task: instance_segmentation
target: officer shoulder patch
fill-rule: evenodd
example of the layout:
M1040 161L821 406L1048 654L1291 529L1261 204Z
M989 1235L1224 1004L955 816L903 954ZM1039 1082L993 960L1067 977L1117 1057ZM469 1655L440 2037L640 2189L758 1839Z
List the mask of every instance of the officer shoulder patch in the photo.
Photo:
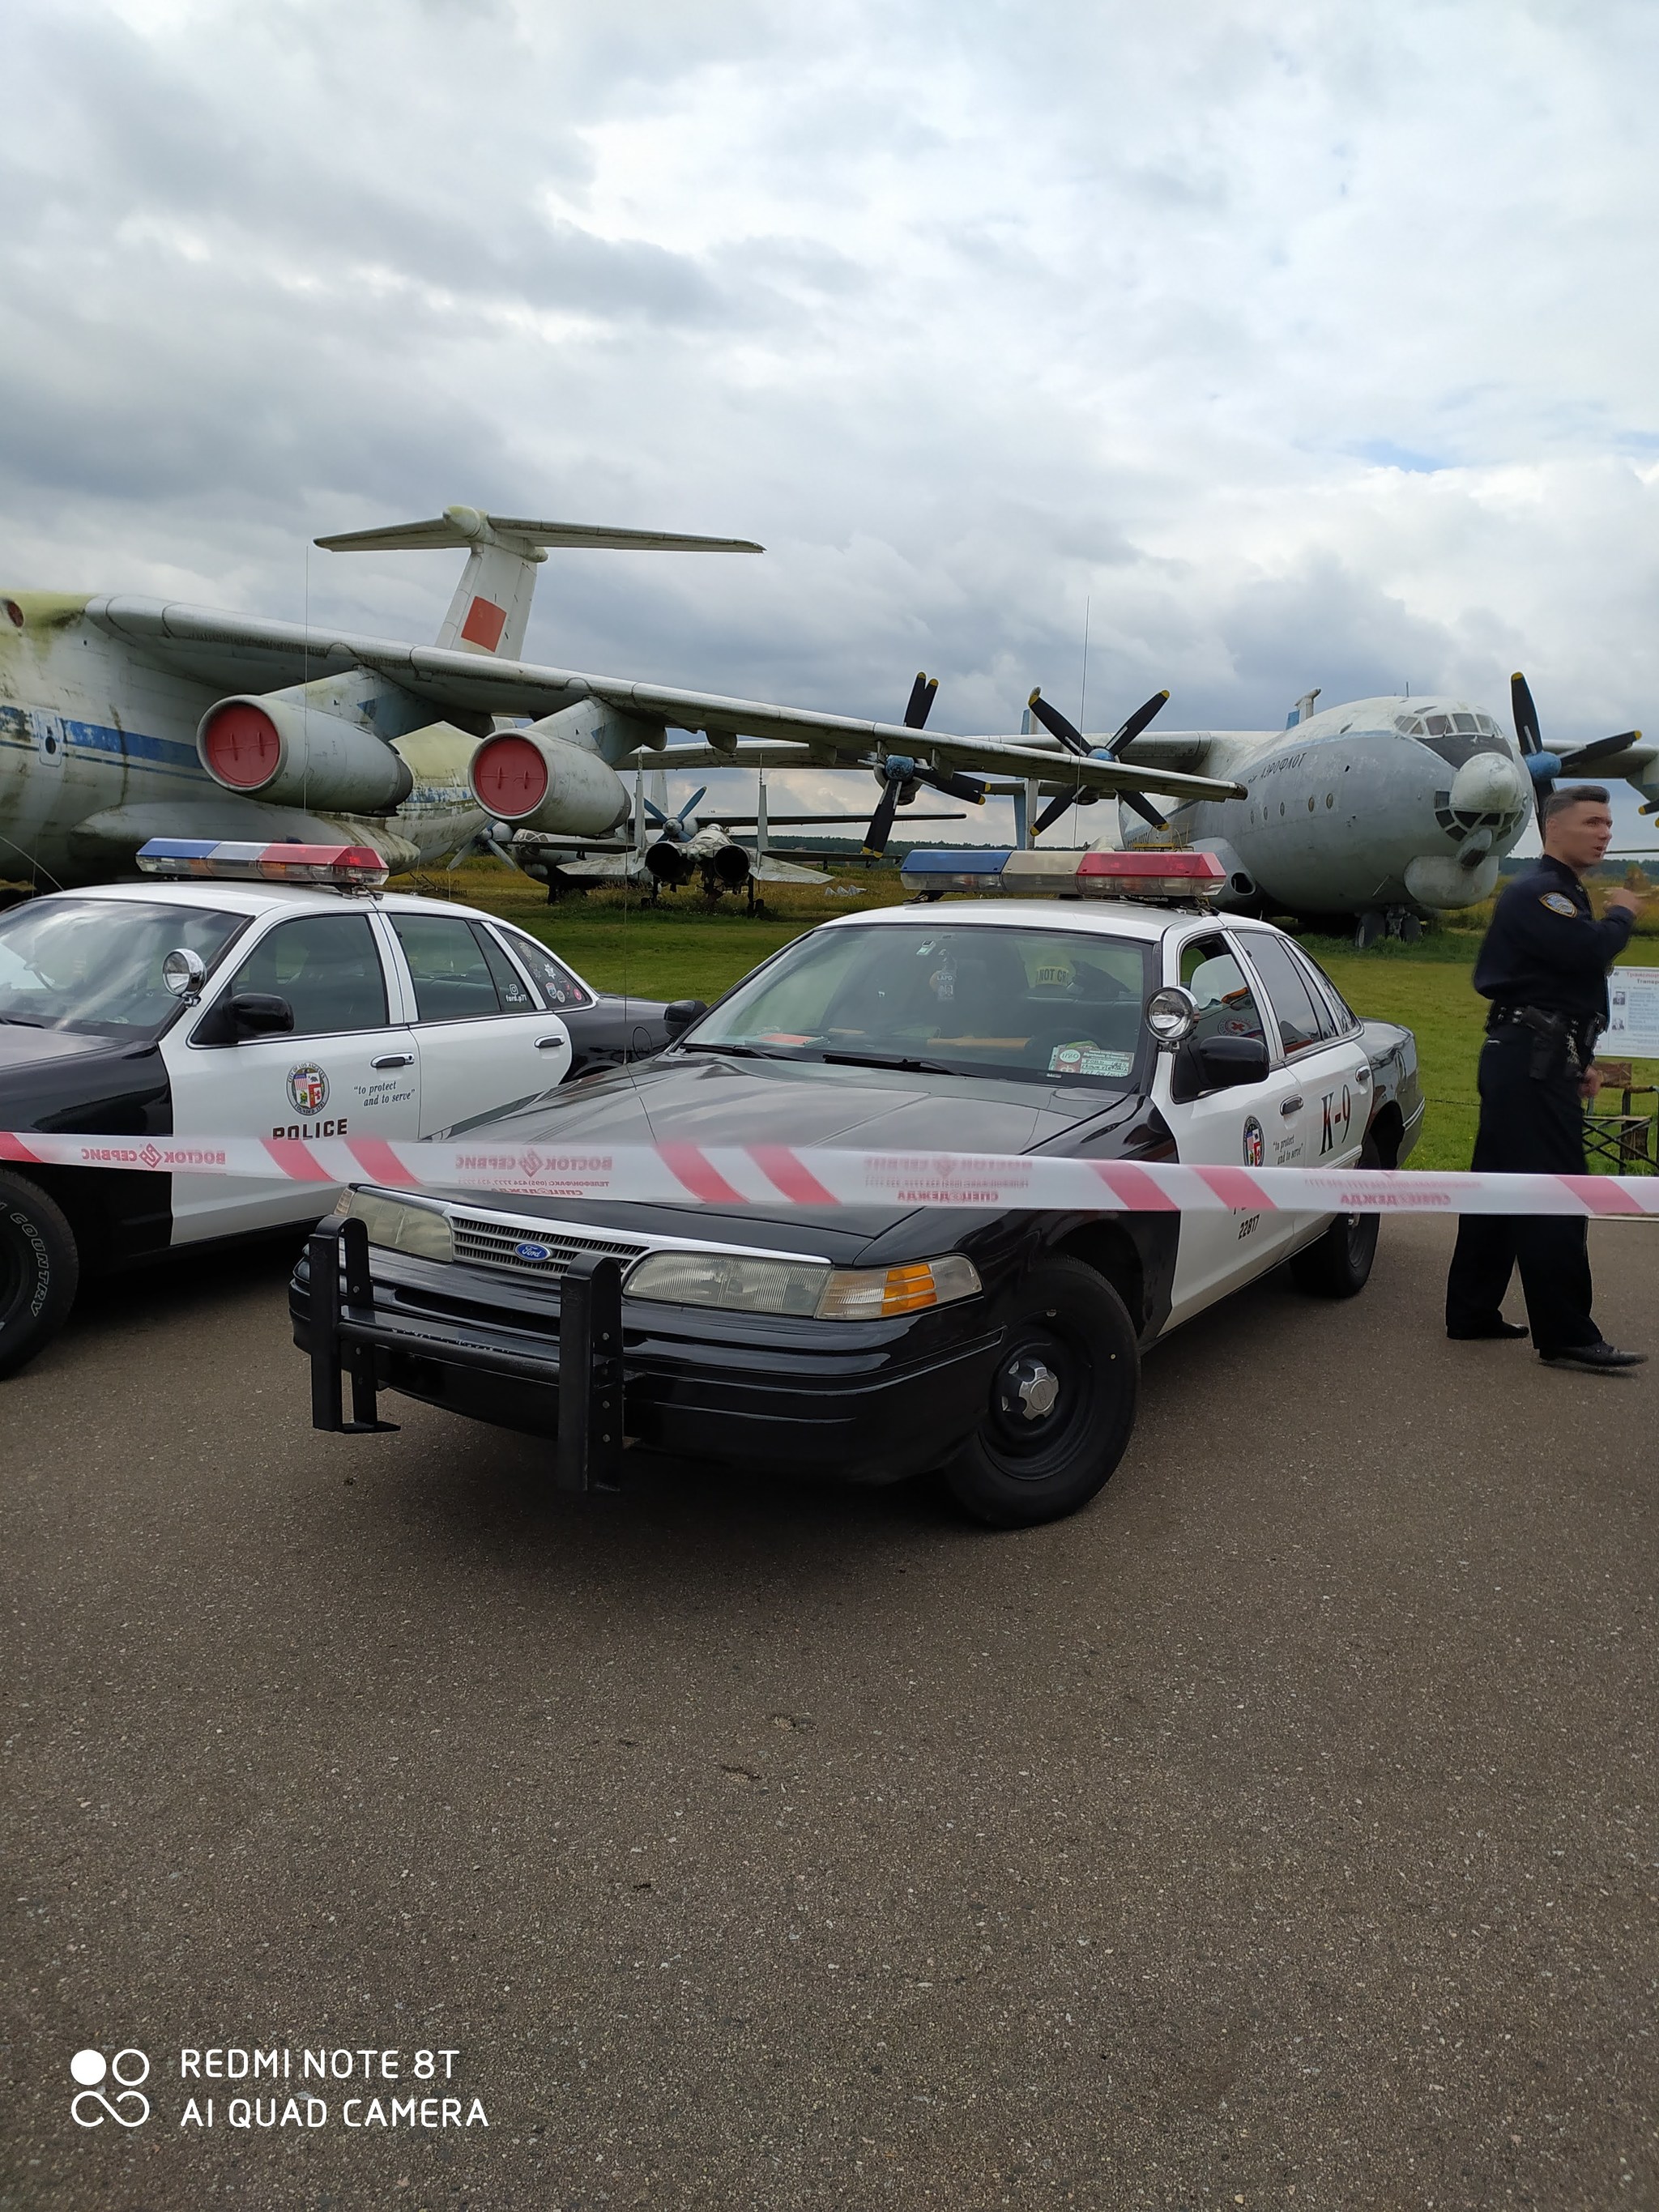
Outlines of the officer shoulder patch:
M1540 896L1540 903L1552 912L1567 918L1577 918L1578 910L1569 897L1559 892L1549 892Z

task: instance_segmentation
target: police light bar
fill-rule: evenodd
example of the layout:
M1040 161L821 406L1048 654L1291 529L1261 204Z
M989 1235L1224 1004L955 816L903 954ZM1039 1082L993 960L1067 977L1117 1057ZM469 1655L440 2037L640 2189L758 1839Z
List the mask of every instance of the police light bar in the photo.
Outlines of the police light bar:
M136 855L140 871L153 875L270 882L286 882L376 888L386 882L388 866L374 849L361 845L319 845L157 838L149 841Z
M1217 896L1225 881L1225 868L1215 854L1206 851L1133 850L1114 852L972 848L955 851L911 851L902 866L902 884L930 897L949 890L1029 896L1121 897L1150 902L1202 900Z

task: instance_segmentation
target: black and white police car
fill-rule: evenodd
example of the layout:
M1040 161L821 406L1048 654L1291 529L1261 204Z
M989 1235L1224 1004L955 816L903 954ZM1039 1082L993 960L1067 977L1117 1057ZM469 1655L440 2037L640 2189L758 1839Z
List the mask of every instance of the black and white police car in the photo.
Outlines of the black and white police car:
M382 892L386 866L370 849L155 839L138 856L146 880L31 899L0 915L0 1131L99 1134L420 1137L544 1093L572 1076L645 1056L666 1041L671 1011L653 1002L603 997L531 936L483 913L441 900ZM189 1244L307 1224L334 1202L336 1190L294 1182L8 1164L0 1152L0 1375L29 1358L62 1326L83 1269L115 1267Z
M993 1525L1030 1524L1073 1511L1100 1489L1124 1451L1134 1419L1141 1352L1282 1261L1309 1291L1340 1297L1360 1291L1370 1270L1377 1218L1239 1212L1075 1213L578 1201L361 1187L347 1194L294 1279L295 1341L312 1354L315 1419L337 1428L343 1370L365 1427L383 1388L492 1423L560 1437L556 1462L573 1487L613 1481L620 1443L881 1483L936 1468L962 1507ZM796 940L748 976L654 1060L486 1124L488 1139L570 1152L648 1142L1060 1155L1237 1166L1397 1165L1415 1143L1423 1110L1411 1032L1358 1018L1312 959L1278 928L1205 910L1222 871L1209 854L913 854L904 873L922 902L836 920ZM936 901L962 890L1060 893L1064 902ZM605 1258L613 1271L608 1316L597 1291Z

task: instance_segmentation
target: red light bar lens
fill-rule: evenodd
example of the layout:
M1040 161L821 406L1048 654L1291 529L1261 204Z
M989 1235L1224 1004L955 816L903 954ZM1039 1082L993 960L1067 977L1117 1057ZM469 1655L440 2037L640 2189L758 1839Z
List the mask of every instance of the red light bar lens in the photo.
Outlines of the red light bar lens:
M1077 872L1078 890L1085 895L1158 899L1206 897L1217 894L1225 881L1225 868L1215 854L1207 851L1134 849L1118 852L1089 852L1080 857Z

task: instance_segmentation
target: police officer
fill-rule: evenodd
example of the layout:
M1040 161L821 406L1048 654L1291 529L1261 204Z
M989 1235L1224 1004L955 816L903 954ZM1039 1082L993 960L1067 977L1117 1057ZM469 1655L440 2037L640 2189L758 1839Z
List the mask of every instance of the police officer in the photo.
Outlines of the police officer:
M1601 1079L1592 1064L1595 1042L1607 1018L1607 971L1627 941L1640 901L1622 889L1607 896L1606 919L1595 921L1580 875L1601 861L1612 836L1613 821L1607 789L1577 785L1551 792L1541 809L1543 857L1503 890L1475 965L1473 985L1492 1002L1479 1069L1480 1115L1472 1165L1476 1171L1584 1173L1583 1112ZM1499 1310L1517 1261L1534 1346L1546 1364L1606 1374L1638 1365L1647 1355L1619 1351L1604 1340L1592 1317L1586 1221L1581 1217L1465 1216L1462 1219L1447 1287L1446 1331L1452 1339L1524 1338L1528 1330L1504 1322Z

